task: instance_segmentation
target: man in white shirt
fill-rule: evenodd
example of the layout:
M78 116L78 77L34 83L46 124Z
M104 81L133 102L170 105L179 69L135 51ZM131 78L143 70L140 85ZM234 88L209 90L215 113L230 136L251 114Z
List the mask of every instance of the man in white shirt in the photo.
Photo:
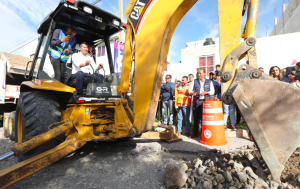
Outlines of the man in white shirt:
M84 79L85 77L89 77L93 78L93 73L103 67L102 63L97 66L94 61L92 57L87 54L88 52L88 44L84 42L82 43L81 43L79 48L81 52L73 54L72 59L72 72L71 79L76 79L76 89L77 95L82 95L83 91L83 85ZM94 80L95 78L96 82L102 83L103 81L103 75L95 75Z
M194 128L193 135L190 136L190 138L193 138L198 137L199 123L202 124L202 114L203 102L206 99L210 98L211 95L214 95L215 91L213 84L211 80L205 78L205 70L200 68L197 72L197 79L194 80L193 92L189 93L192 95L193 95L194 124ZM202 133L202 128L200 126L200 138Z

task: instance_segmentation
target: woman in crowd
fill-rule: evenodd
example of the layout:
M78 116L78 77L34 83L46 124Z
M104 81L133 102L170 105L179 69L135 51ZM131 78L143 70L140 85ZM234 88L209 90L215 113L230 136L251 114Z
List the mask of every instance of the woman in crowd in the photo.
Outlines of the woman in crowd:
M286 73L287 72L286 68L283 68L282 71L282 78Z
M269 71L269 75L272 76L272 77L277 79L280 80L282 79L280 68L277 66L272 66Z

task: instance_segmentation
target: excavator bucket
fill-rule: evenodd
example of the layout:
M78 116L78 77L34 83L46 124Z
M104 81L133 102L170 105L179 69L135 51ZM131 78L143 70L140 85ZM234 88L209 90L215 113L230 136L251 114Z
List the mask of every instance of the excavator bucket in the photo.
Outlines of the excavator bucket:
M300 93L300 89L288 83L282 82L275 79L270 80L263 77L260 79L241 79L233 93L233 97L243 116L260 151L262 156L266 163L273 177L273 179L279 181L282 172L284 168L284 164L300 144L300 120L299 116L300 112L299 105Z

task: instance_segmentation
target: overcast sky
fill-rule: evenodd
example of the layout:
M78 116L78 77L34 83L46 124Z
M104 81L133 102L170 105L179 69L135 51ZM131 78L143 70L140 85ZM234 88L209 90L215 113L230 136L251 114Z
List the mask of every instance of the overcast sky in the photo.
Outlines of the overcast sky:
M55 8L60 0L2 0L0 3L0 21L1 27L0 34L1 38L0 47L0 52L3 51L10 52L16 49L21 45L29 42L37 37L36 30L41 21L49 12ZM188 42L218 37L218 19L217 0L199 0L189 12L184 17L179 24L174 33L169 52L171 56L171 63L178 63L181 58L181 49L185 48L185 44ZM288 3L288 0L260 0L260 4L257 31L257 36L265 37L268 28L269 34L273 28L274 23L275 8L277 17L280 18L282 14L282 3L284 2ZM118 16L118 0L102 0L96 5L101 8ZM13 53L23 55L23 49L18 50ZM124 10L126 7L129 0L124 0ZM92 3L96 0L85 0L90 3Z

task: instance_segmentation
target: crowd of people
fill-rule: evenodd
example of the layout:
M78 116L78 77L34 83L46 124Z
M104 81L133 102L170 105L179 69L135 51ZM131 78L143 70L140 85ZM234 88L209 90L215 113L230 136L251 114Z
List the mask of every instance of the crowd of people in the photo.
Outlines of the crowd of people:
M187 76L183 76L181 80L175 80L173 84L171 75L166 75L165 80L162 84L161 88L161 92L157 114L157 117L161 126L170 127L177 122L177 132L182 133L183 120L185 124L185 135L191 138L198 137L202 133L201 129L203 101L209 98L217 98L221 101L221 80L220 65L216 65L216 70L209 73L209 79L206 78L205 70L201 68L197 69L196 79L192 73ZM281 70L278 66L272 66L269 71L269 75L274 78L284 82L290 83L300 89L300 82L297 73L300 75L300 61L293 67L288 67ZM228 117L230 117L231 130L236 130L236 123L240 122L241 116L239 111L235 105L229 105L223 104L224 124L225 131L227 129ZM190 131L190 126L192 119L194 125L192 135ZM260 67L259 70L264 73L264 68ZM162 108L164 113L162 121Z
M182 77L181 80L175 80L173 84L171 75L166 75L165 80L162 84L161 89L161 93L158 107L157 116L158 117L160 126L166 127L166 126L170 127L177 121L177 132L182 133L183 120L185 124L185 135L193 138L201 136L202 112L203 107L203 103L206 99L217 98L221 101L221 80L220 65L216 65L216 70L209 73L209 79L206 78L206 70L201 68L197 69L196 77L192 74ZM227 105L223 104L224 114L224 126L227 130L227 122L228 116L230 117L231 129L236 130L235 123L236 125L235 105ZM190 132L190 125L192 119L193 121L193 133ZM162 112L162 108L164 113L163 120L161 116Z
M272 66L269 71L269 75L272 76L272 77L284 82L290 83L295 86L299 88L300 88L300 82L298 77L297 79L297 73L300 73L300 62L299 62L297 63L296 63L295 67L291 67L283 68L282 70L277 66Z

